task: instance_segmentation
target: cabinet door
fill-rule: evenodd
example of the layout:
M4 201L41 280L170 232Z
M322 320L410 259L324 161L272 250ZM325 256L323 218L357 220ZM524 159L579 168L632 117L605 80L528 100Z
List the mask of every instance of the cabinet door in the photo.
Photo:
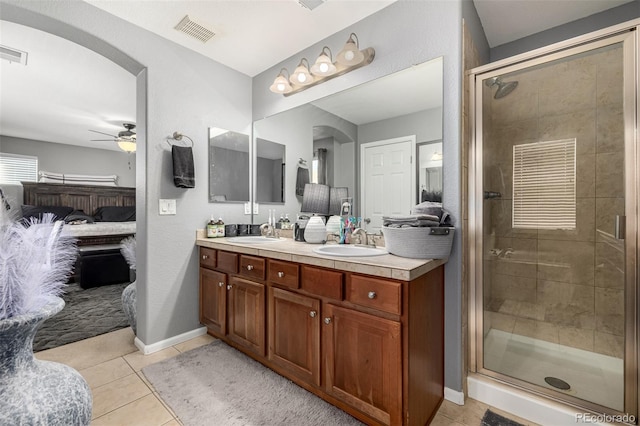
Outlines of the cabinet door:
M323 307L323 339L326 391L335 397L361 410L384 424L402 424L402 370L401 347L401 324L397 322L333 305L328 304Z
M265 356L265 286L261 284L237 277L231 277L227 286L228 290L228 338L236 343L261 356Z
M199 317L200 321L203 325L207 326L209 330L218 336L223 337L226 333L226 321L227 277L225 274L200 267L200 313Z
M294 375L318 386L320 385L320 300L301 295L288 291L271 287L269 291L269 319L268 326L269 340L268 357L270 361Z

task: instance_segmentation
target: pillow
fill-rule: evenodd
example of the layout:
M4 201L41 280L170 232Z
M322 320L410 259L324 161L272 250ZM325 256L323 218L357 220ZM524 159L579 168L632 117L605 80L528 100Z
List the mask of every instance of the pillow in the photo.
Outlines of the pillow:
M88 215L82 210L74 210L64 218L66 224L77 224L90 223L94 223L94 218Z
M52 213L56 219L63 219L70 213L74 210L72 207L60 206L43 206L21 205L23 219L28 220L32 217L34 217L41 220L44 213Z
M106 206L97 208L94 214L95 221L100 222L113 222L136 221L136 213L135 206Z

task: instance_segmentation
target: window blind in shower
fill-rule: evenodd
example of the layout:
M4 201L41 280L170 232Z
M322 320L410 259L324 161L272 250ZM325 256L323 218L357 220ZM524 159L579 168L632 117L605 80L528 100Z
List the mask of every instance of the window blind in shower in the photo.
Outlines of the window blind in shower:
M513 228L536 229L576 229L576 138L553 141L547 141L515 145L513 149L513 205L512 224Z

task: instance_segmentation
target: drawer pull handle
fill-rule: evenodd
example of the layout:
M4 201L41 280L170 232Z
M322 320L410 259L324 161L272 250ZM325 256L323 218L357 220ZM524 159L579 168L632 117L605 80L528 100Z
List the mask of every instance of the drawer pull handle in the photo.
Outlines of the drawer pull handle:
M317 314L317 312L315 311L310 311L310 314L309 314L311 318L315 318Z
M202 259L204 260L208 259L209 256L207 255L202 255Z
M254 269L254 266L249 264L249 266L248 264L246 268L249 272L250 271Z
M229 284L227 286L227 290L231 290L232 286L233 285Z
M223 282L219 282L218 285L219 287L223 287L224 285L224 283Z
M368 292L368 298L371 299L375 299L377 295L376 292L372 291Z
M283 278L285 274L283 273L285 272L279 271L281 272L277 272L279 273L277 274L279 278Z
M329 317L325 317L324 322L324 323L328 325L329 324L331 323L331 318Z

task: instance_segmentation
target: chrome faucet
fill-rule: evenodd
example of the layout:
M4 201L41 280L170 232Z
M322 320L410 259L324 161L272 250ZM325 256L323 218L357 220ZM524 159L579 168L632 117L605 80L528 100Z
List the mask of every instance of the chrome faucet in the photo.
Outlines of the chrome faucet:
M352 241L355 245L370 246L375 247L375 242L372 237L370 242L369 236L373 237L374 234L367 234L366 230L362 228L356 228L351 234ZM357 238L357 242L353 241L355 236Z
M275 229L272 225L268 223L265 223L260 226L260 231L262 236L270 238L276 238L278 237L275 231Z

